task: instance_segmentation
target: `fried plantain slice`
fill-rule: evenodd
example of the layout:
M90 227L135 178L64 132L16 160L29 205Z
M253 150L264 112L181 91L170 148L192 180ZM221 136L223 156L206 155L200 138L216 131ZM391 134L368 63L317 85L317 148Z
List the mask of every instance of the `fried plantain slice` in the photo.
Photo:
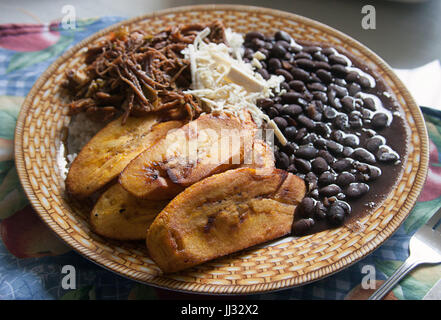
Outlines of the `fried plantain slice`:
M120 240L145 240L148 228L155 218L168 203L168 201L140 200L136 198L123 189L117 182L103 193L98 200L91 212L90 216L90 220L93 230L98 234L108 238Z
M170 130L181 127L184 123L180 121L172 121L159 123L156 114L141 118L130 117L123 126L121 117L111 122L96 134L83 148L73 162L69 170L66 180L66 188L69 193L78 198L83 198L89 196L115 178L126 167L129 162L143 151L154 144Z
M170 202L155 219L147 233L146 244L152 258L165 273L174 272L247 248L251 246L284 236L290 232L295 209L304 196L306 190L304 182L298 177L279 169L273 169L261 175L257 169L249 168L238 168L211 176L189 187Z
M248 119L242 120L237 117L224 114L217 115L206 114L169 134L152 147L146 150L133 160L123 171L118 180L124 188L136 197L148 199L171 199L186 187L210 175L240 166L243 162L245 154L251 150L253 143L255 131L255 123Z

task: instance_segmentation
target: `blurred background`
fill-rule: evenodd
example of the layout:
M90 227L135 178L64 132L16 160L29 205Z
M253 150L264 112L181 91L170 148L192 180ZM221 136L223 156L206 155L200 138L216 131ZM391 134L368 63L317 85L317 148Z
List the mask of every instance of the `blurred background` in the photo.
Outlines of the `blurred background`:
M102 16L116 16L131 17L166 8L185 5L211 3L224 3L263 6L298 14L319 21L335 28L351 36L369 47L395 68L413 68L441 58L441 43L440 39L441 31L441 0L429 0L425 1L417 0L398 1L378 0L365 1L359 0L306 0L214 1L150 0L125 0L121 1L89 0L38 0L1 0L0 5L0 23L24 23L49 22L59 19L63 16L62 9L64 5L74 5L78 19ZM376 30L366 30L362 28L361 21L364 16L361 9L366 5L371 5L375 7L376 17Z

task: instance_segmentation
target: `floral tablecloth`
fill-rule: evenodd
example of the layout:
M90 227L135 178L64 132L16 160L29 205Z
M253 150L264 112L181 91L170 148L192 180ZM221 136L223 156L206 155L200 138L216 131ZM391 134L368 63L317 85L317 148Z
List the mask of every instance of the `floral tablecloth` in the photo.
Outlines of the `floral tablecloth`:
M15 123L24 98L40 74L64 51L79 41L101 29L122 20L119 16L76 21L76 29L63 30L58 22L45 25L0 25L0 235L0 299L128 299L201 298L202 296L172 292L143 285L119 276L96 265L73 251L57 238L41 221L30 205L20 185L14 163L13 145ZM441 164L440 160L441 140L441 111L423 109L430 137L430 170L425 187L414 210L398 231L382 246L366 258L341 272L320 281L301 287L265 294L242 297L248 299L350 299L367 297L373 290L364 290L362 284L367 275L366 270L374 270L378 285L408 257L408 243L411 236L441 205ZM441 277L441 265L419 267L409 275L388 295L387 299L421 299ZM73 265L76 270L75 289L63 289L61 283L64 275L61 271L64 265Z

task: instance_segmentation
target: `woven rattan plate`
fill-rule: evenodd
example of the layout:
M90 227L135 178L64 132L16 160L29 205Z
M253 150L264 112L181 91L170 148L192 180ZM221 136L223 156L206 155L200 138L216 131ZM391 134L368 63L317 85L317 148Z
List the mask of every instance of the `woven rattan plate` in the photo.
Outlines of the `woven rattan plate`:
M63 55L46 70L34 85L23 104L16 127L15 146L16 164L21 182L30 201L44 222L61 238L81 254L98 264L126 277L152 285L183 291L223 294L231 294L263 292L301 285L324 277L339 271L364 257L383 243L402 223L414 205L425 181L428 165L428 140L424 121L419 109L407 90L388 65L370 50L351 38L329 27L304 17L268 9L240 6L205 6L175 8L150 14L126 21L106 29L81 42ZM110 241L94 234L90 229L86 213L65 198L64 183L60 173L59 158L63 157L61 140L69 121L64 99L59 89L64 77L64 71L81 64L83 48L122 24L131 27L140 27L152 33L160 31L164 26L197 22L210 22L217 19L222 20L226 26L238 32L255 30L270 34L279 29L287 32L296 39L324 42L344 48L361 59L382 77L392 90L403 110L410 128L409 153L403 174L394 189L383 204L372 214L359 221L362 228L343 227L295 239L287 238L274 244L253 248L173 275L162 275L159 269L148 256L144 244Z

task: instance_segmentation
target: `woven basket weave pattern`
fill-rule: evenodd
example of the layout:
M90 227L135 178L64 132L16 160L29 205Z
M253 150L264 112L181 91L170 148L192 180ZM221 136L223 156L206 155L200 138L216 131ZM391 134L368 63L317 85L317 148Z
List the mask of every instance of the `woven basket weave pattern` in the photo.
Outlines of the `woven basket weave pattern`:
M58 159L63 156L61 140L69 122L68 112L60 87L66 70L76 68L82 64L83 48L118 26L111 27L80 43L57 60L37 81L25 101L17 123L16 136L16 156L18 172L24 188L32 204L44 221L66 242L85 256L101 265L122 275L147 283L179 290L213 293L255 293L299 285L318 279L338 271L365 256L388 238L400 225L413 207L424 182L427 170L428 152L427 134L420 111L407 91L388 66L377 56L360 44L339 32L311 20L273 10L236 6L197 6L168 10L123 22L130 28L141 28L152 33L160 31L164 26L221 20L235 31L244 33L250 30L257 30L268 34L280 29L287 32L296 39L320 42L342 47L364 61L370 68L383 77L395 95L405 114L410 127L409 156L401 179L383 204L372 214L363 218L356 224L295 239L288 239L278 244L252 249L210 262L180 273L164 276L147 254L144 244L112 241L100 237L91 231L87 218L88 214L79 205L66 199Z

